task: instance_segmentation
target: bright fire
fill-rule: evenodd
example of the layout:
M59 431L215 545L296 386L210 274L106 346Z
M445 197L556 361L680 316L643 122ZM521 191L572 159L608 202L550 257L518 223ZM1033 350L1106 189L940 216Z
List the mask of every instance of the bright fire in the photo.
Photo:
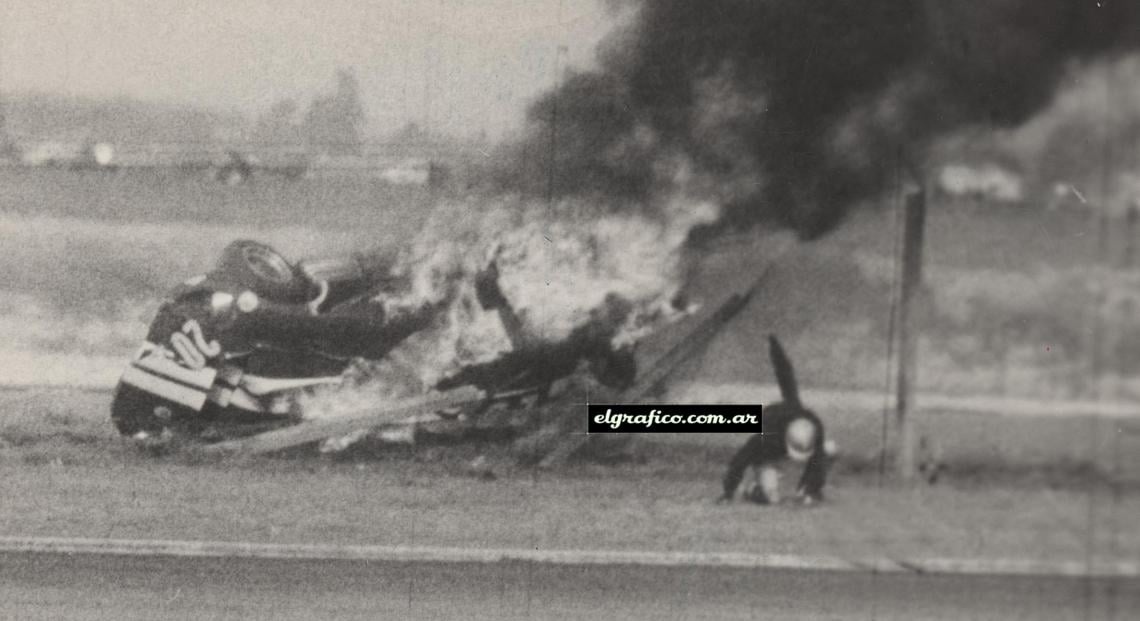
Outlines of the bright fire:
M655 216L602 213L583 204L534 205L511 199L501 199L478 210L457 202L439 206L418 236L402 253L396 270L409 277L413 285L404 297L377 299L391 314L429 302L447 305L434 326L409 338L385 360L368 366L350 389L344 388L310 400L305 409L308 417L328 417L347 410L359 400L343 393L363 391L372 398L397 398L425 392L441 378L468 364L488 361L511 349L511 342L497 312L483 309L475 297L474 276L494 259L498 269L500 287L521 320L528 339L560 341L589 320L590 312L601 307L607 295L616 295L632 305L633 311L615 338L615 346L632 344L655 329L693 310L673 304L684 280L683 246L691 227L714 220L719 211L709 203L667 205Z

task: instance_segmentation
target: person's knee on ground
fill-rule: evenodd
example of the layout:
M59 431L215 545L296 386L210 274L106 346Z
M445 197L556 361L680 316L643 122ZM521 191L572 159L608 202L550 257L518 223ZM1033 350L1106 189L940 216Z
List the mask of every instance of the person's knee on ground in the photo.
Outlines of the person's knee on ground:
M753 478L745 497L750 501L761 505L778 504L781 499L779 486L781 477L780 471L776 467L769 465L753 467Z

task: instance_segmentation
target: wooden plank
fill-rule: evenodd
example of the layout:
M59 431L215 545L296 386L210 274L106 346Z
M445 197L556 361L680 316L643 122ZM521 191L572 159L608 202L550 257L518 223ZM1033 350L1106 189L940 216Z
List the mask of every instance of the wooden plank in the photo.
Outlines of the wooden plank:
M633 386L618 395L619 400L624 403L636 403L642 401L684 363L705 350L715 336L737 316L748 304L767 276L775 260L763 269L761 273L745 291L732 294L664 353L654 361ZM549 468L562 464L589 442L590 435L583 433L569 436L541 460L540 467Z
M649 394L672 373L685 362L693 358L707 347L712 340L735 315L748 304L757 285L743 294L733 294L714 312L654 362L633 387L622 393L623 398L631 398L635 400L643 400Z
M473 387L462 387L446 393L435 393L416 398L396 402L384 407L368 407L347 415L323 420L306 421L296 425L246 438L218 443L202 448L207 453L243 452L253 454L267 453L346 434L362 429L392 425L405 425L436 420L435 412L442 409L479 404L486 399L485 393Z

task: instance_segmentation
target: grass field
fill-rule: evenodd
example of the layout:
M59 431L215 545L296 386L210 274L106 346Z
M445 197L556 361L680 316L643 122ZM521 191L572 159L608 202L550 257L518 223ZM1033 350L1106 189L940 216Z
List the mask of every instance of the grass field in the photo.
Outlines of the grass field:
M1049 560L1132 559L1140 556L1140 532L1131 525L1140 502L1134 483L1122 486L1060 467L952 473L937 485L908 488L879 482L862 457L839 463L832 477L828 502L815 510L786 507L763 509L743 503L714 506L722 464L738 437L657 437L643 447L641 461L609 466L577 465L551 472L515 467L505 445L484 443L351 452L332 457L306 453L279 458L208 460L177 456L160 459L144 456L114 436L105 418L107 396L73 391L1 392L0 455L6 501L0 504L0 535L180 539L562 549L648 550L858 556L1021 558ZM1076 430L1063 424L1047 432L1053 443L1027 445L1024 430L996 418L959 434L995 438L1036 451L1065 447L1064 436ZM473 475L467 464L479 454L487 457L495 479ZM862 443L849 419L835 429L854 445Z
M1090 240L1096 222L1087 216L1058 213L1013 215L1009 212L947 209L939 211L936 204L929 215L925 288L916 310L921 330L918 381L921 390L941 393L1059 399L1089 398L1140 400L1140 327L1133 312L1140 298L1140 283L1135 270L1097 268L1098 250ZM897 353L887 350L896 267L892 253L893 223L888 213L866 212L856 214L843 228L814 244L798 246L770 272L757 300L715 343L691 376L694 381L772 381L763 339L768 332L780 335L796 361L802 383L815 387L889 391L889 361ZM724 276L752 270L747 252L724 252L706 261L703 274L695 280L704 291L713 293ZM1093 334L1100 332L1103 381L1099 389L1092 380ZM1110 251L1123 248L1125 231L1119 226L1112 233ZM1103 284L1107 300L1102 302L1097 288Z
M419 231L432 211L433 195L422 189L394 189L371 180L258 180L246 186L227 187L185 171L129 171L117 174L0 168L0 272L0 335L7 349L127 357L140 339L158 296L169 286L208 267L224 244L242 235L269 241L294 257L398 245ZM951 394L1001 394L1062 399L1089 394L1093 298L1087 286L1100 278L1090 271L1100 258L1094 217L1067 212L1029 214L980 206L933 204L929 215L926 272L928 292L920 310L923 326L919 378L922 389ZM714 341L704 356L681 373L677 381L772 382L764 336L780 334L795 361L801 383L809 387L886 391L895 222L892 212L867 208L854 214L838 231L818 242L796 246L770 271L756 301ZM696 299L714 300L726 294L725 285L751 281L769 238L743 243L737 237L729 247L715 244L705 251L692 283ZM1106 323L1120 337L1108 360L1110 381L1099 396L1140 399L1136 382L1140 334L1131 315L1116 314ZM1074 432L1028 428L1019 431L1044 448L1039 455L1059 455L1057 438ZM1121 304L1140 297L1132 270L1118 270L1111 281ZM1117 259L1128 231L1117 225L1110 230L1109 254ZM820 404L821 414L841 416L844 404ZM1061 463L1081 463L1089 457L1068 452ZM879 429L873 421L844 432L860 437L859 429ZM977 443L948 437L944 445ZM1029 460L1040 467L1047 459Z
M216 182L208 172L174 168L126 169L118 172L74 171L46 168L0 167L0 212L6 215L47 216L125 224L199 223L257 230L270 230L295 227L347 231L365 228L380 236L379 241L390 241L385 230L400 235L399 224L427 206L428 191L416 186L393 186L375 178L347 177L288 180L277 177L257 177L247 184L229 186Z
M159 297L171 286L210 267L223 247L235 238L247 237L267 241L294 258L388 247L417 230L428 212L430 196L422 189L391 188L373 180L266 180L235 187L222 186L195 173L173 170L142 170L113 174L42 169L0 168L0 291L0 336L8 348L116 355L130 353L145 330Z
M640 461L612 466L576 466L544 474L514 465L508 446L495 444L351 451L332 459L305 452L286 458L217 461L142 456L116 437L108 421L106 393L40 390L0 392L0 458L6 502L0 504L0 534L343 543L675 550L816 554L1025 557L1057 559L1136 558L1140 545L1131 522L1138 509L1140 434L1135 421L930 415L925 424L949 470L936 486L903 487L879 476L882 411L854 411L844 403L813 403L844 450L831 482L830 510L763 510L743 505L714 507L722 465L741 438L733 435L659 436L640 443ZM398 244L419 230L431 210L432 196L412 190L396 192L370 182L272 181L229 189L177 171L99 176L61 171L0 169L0 335L8 349L125 357L133 350L163 289L209 266L223 245L240 235L268 240L295 257ZM980 393L1078 394L1085 389L1087 354L1082 342L1048 359L1037 353L1041 330L1084 320L1081 301L1061 305L1048 298L1097 260L1089 217L1058 214L1029 219L1007 212L932 210L921 380L924 388ZM866 211L819 243L797 247L774 268L755 302L678 381L772 382L763 338L774 331L786 342L803 385L883 390L892 272L891 214ZM737 243L706 253L693 282L697 298L718 298L728 282L747 282L757 271L755 245ZM1003 382L993 380L1002 365L987 342L987 325L1008 325L1010 317L1042 329L1011 331ZM479 454L489 458L496 480L472 476L468 464ZM1010 358L1019 346L1035 354Z
M227 188L196 173L174 170L130 171L114 174L38 169L0 168L0 271L0 335L11 348L126 356L142 333L158 296L172 284L207 268L227 241L244 236L268 240L295 257L397 245L417 231L431 212L433 198L426 190L393 188L369 179L256 180L248 185ZM1140 301L1140 281L1133 270L1108 275L1109 288L1122 293L1098 328L1095 287L1103 278L1088 270L1098 262L1097 221L1088 214L1061 212L1026 214L1015 210L935 203L931 207L927 237L926 296L920 312L923 330L919 384L930 391L1064 398L1097 396L1090 378L1093 330L1107 329L1107 398L1140 398L1140 331L1130 312ZM767 376L765 352L757 346L767 332L779 333L794 352L806 385L885 390L896 221L889 210L860 210L829 238L799 247L771 273L758 301L713 347L696 376L724 381L745 381ZM730 251L706 256L694 285L699 297L716 298L726 293L718 288L729 276L756 270L756 253L739 244ZM1112 225L1107 254L1118 262L1129 233L1123 226Z

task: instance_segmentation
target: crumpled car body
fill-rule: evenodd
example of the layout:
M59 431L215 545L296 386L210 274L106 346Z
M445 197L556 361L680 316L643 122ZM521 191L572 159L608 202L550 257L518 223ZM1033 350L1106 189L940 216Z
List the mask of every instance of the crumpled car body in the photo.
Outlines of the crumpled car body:
M342 381L355 360L381 360L410 336L429 327L447 303L437 301L395 311L375 301L389 293L395 294L407 285L392 271L393 264L360 254L291 263L269 245L250 240L239 240L227 245L214 269L175 286L160 305L144 341L123 372L111 405L111 420L121 434L146 443L173 436L208 441L258 433L302 422L298 399L307 392ZM446 391L462 386L476 386L493 400L495 394L529 387L544 396L553 382L576 372L583 362L606 385L630 384L636 371L632 351L614 349L609 345L615 322L600 316L558 343L534 342L519 338L514 349L491 361L466 367L440 381L435 390ZM494 265L475 277L481 305L497 311L510 332L513 310L497 289Z

